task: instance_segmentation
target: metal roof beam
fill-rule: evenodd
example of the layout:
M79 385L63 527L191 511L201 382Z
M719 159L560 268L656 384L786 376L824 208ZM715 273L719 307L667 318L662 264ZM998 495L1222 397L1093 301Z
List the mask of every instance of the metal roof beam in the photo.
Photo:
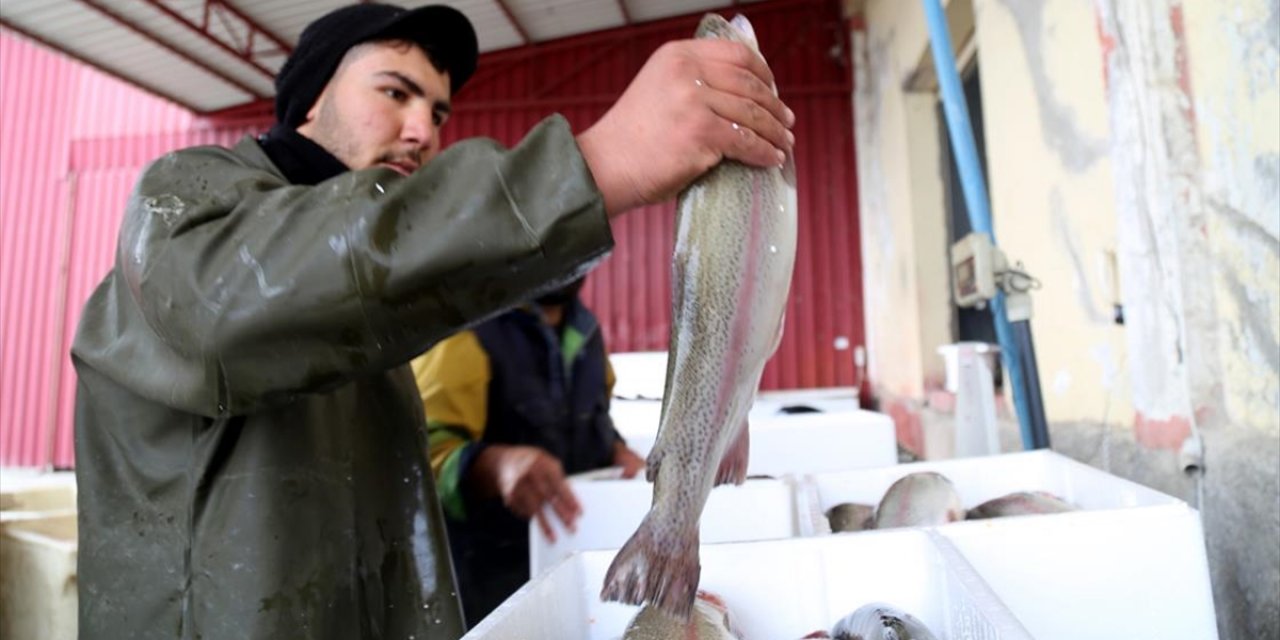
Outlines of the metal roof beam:
M98 59L91 59L85 55L69 49L63 44L57 43L26 28L0 17L0 25L53 51L59 52L89 67L112 77L117 78L157 97L174 103L198 114L202 111L191 103L188 98L183 98L167 91L160 86L148 83L134 77L125 76L118 71L106 66Z
M217 5L224 11L229 13L237 18L250 29L249 39L251 43L255 34L266 38L278 47L280 55L289 56L294 49L285 40L256 21L225 0L207 0L209 5Z
M196 24L158 0L141 0L146 4L153 7L172 20L182 25L203 39L213 44L225 52L252 67L270 80L274 80L276 73L265 67L256 59L257 53L253 51L254 36L260 34L275 44L286 54L290 49L277 37L267 32L221 0L205 0L202 12L203 17L202 24ZM216 13L233 42L229 44L215 34L210 28L210 17ZM246 32L245 43L242 47L235 39L236 33L227 20L228 13L241 21Z
M493 0L504 14L514 29L522 39L522 44L532 44L532 40L524 27L514 14L505 0Z
M233 77L160 38L156 35L145 30L125 17L117 13L97 0L79 0L80 3L90 7L124 28L135 33L172 53L198 68L207 72L239 90L255 98L263 98L268 97L243 82Z

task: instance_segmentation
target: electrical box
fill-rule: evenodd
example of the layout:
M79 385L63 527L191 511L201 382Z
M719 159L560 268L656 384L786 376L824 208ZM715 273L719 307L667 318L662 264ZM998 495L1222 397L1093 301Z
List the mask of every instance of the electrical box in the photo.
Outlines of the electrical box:
M982 308L987 301L995 297L997 292L996 274L1004 269L1003 257L994 247L988 234L970 233L953 244L951 251L953 294L956 304L961 307L973 307Z

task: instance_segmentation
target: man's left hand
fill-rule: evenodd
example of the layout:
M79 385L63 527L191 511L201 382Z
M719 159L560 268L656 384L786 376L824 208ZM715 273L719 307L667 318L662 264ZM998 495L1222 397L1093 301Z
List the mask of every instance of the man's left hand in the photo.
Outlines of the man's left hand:
M645 465L645 459L640 457L637 453L630 449L622 442L615 443L614 452L613 465L622 468L622 478L627 479L634 478Z

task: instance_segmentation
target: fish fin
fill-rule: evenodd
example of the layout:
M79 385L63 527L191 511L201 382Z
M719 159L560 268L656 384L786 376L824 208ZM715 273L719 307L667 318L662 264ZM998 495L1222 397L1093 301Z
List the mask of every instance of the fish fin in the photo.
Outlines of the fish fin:
M653 447L646 460L645 473L646 480L651 483L655 482L658 477L663 457L663 448L660 443Z
M781 343L786 321L785 308L783 314L780 316L777 329L772 346L769 351L770 355L776 352Z
M745 417L738 433L722 457L715 479L715 485L731 483L739 486L745 481L749 457L749 430L747 421Z
M650 511L634 534L618 552L607 571L600 599L635 605L649 603L664 613L682 621L689 621L700 576L698 528L694 527L691 531L660 535L653 511ZM661 527L665 531L672 531L671 527Z

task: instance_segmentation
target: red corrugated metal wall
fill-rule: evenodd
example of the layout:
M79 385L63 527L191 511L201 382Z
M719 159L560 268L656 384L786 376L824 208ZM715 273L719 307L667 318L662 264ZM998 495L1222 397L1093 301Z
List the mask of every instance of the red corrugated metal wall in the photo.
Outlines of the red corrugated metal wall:
M75 379L68 352L83 303L110 267L124 202L140 169L149 161L170 150L191 144L232 142L246 131L245 127L216 128L187 111L7 31L0 31L0 202L0 424L0 464L27 466L70 466L73 461L72 424Z
M740 7L751 20L776 77L781 95L797 114L797 172L799 179L800 234L796 269L783 342L761 381L764 388L798 388L853 385L852 350L837 351L833 345L842 336L852 345L864 344L851 97L851 74L838 2L827 0L782 0ZM692 34L698 15L584 36L489 56L459 99L449 139L486 134L510 145L549 110L563 112L578 131L586 128L604 112L655 49L664 42ZM673 240L673 206L669 204L626 215L615 227L617 250L589 279L585 296L601 317L611 351L665 350L669 331L669 269Z
M26 43L5 37L0 43L0 136L4 136L0 151L0 315L4 323L0 343L3 380L0 389L0 441L7 462L32 463L48 459L43 432L51 424L52 400L47 392L55 361L54 337L58 333L57 258L66 219L66 188L62 178L65 172L69 133L64 126L75 104L68 101L48 102L47 96L70 95L78 76L70 66L48 64L50 55ZM10 87L11 79L22 76L23 88Z
M74 375L67 353L84 301L110 266L123 204L141 167L169 150L193 144L231 144L243 134L265 128L263 121L219 127L184 110L5 31L0 31L0 310L0 464L71 466ZM783 343L764 375L766 389L852 385L851 353L832 348L837 336L863 345L850 77L838 4L831 0L779 0L745 7L779 81L780 92L797 114L797 160L801 221L797 265ZM548 112L562 112L579 131L595 121L659 44L690 34L698 18L690 16L484 56L477 76L459 97L447 140L484 135L512 145ZM668 204L629 214L614 226L618 249L590 278L585 297L599 311L612 351L665 350L669 327L669 268L672 245L672 207Z

